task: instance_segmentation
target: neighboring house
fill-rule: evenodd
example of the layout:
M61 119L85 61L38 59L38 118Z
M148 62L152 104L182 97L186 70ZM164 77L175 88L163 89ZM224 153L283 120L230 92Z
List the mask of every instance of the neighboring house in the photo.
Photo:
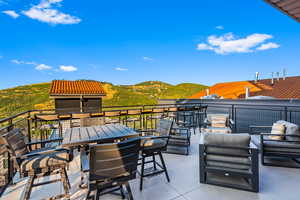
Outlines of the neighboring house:
M219 83L212 86L195 94L189 97L195 99L204 98L209 95L216 95L221 98L228 99L242 99L247 96L253 99L253 97L262 98L268 98L291 99L296 99L300 98L300 76L295 76L293 77L289 77L277 79L264 79L256 81L243 81L235 82Z
M100 82L96 81L87 81L83 80L77 81L55 80L52 83L51 88L49 94L51 98L54 98L55 102L55 108L57 113L62 114L70 113L93 112L100 112L102 107L102 99L106 94Z
M268 3L274 7L278 9L284 13L288 15L297 21L300 22L300 10L299 12L300 5L300 1L298 0L264 0Z

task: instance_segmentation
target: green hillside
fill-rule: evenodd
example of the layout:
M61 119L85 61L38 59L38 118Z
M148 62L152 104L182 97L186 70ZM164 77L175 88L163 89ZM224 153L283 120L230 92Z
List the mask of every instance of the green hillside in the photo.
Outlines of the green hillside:
M186 98L199 91L207 87L203 85L190 83L185 83L174 85L158 81L148 81L133 85L114 85L110 83L102 83L107 95L103 100L104 106L126 105L157 104L157 99L174 98ZM0 90L0 118L2 118L24 111L31 109L47 109L54 108L53 101L49 97L48 92L50 88L50 83L42 83L40 84L26 85L8 89Z

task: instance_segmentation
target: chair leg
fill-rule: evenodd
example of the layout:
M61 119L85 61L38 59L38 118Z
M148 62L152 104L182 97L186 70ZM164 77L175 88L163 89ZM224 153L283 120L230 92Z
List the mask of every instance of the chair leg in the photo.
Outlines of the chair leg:
M122 199L125 199L125 195L123 187L123 185L120 186L120 191Z
M86 200L88 200L90 196L91 191L89 187L88 190L86 197Z
M163 157L161 152L159 152L159 156L164 169L166 177L168 182L170 182L169 176L167 170Z
M127 190L128 196L128 200L134 200L130 186L128 182L127 183L126 181L125 186Z
M156 165L155 156L154 153L152 157L153 161L153 165L155 171L157 169Z
M69 193L70 185L67 174L65 170L65 168L62 168L60 172L61 176L61 178L63 185L65 193L65 195L68 195Z
M94 195L94 200L99 200L100 198L100 191L101 193L100 189L97 188L95 196Z
M143 185L144 170L145 164L145 158L143 155L142 160L141 170L140 183L140 191L142 191Z
M28 183L27 184L25 188L24 197L20 199L29 200L31 192L35 177L35 175L34 175L32 176L31 176Z

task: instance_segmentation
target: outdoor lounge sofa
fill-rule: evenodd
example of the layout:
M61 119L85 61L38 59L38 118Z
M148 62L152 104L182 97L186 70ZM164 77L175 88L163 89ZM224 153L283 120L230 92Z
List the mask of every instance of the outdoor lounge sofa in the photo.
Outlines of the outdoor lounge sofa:
M258 153L257 147L250 142L251 138L249 134L234 134L212 133L204 133L202 136L199 147L200 155L200 182L210 184L255 192L259 192L259 176Z
M252 140L260 147L261 155L261 163L264 165L277 166L296 167L300 167L300 130L299 126L293 123L288 122L283 120L279 120L272 126L250 126L251 132L253 133ZM266 162L266 158L288 158L294 161L299 165L284 165L282 159L278 162L269 162L271 161ZM280 134L275 134L274 130L274 126L279 124L284 126L284 132ZM255 135L256 132L251 131L256 129L257 130L262 129L266 130L266 128L273 130L268 133L260 133Z

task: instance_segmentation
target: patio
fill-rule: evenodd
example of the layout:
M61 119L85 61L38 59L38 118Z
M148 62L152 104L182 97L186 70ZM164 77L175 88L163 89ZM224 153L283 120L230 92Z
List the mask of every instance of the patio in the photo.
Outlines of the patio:
M257 199L272 200L290 199L288 200L299 199L300 194L299 187L300 178L299 169L286 168L276 167L260 166L260 193L255 193L209 185L199 183L199 150L198 145L200 137L199 131L197 128L196 135L192 135L190 154L189 156L169 154L164 154L165 159L170 177L170 183L167 182L163 174L152 177L146 178L144 182L144 188L141 193L139 189L139 177L130 182L133 192L134 198L140 200L158 199L163 200L169 200L173 199L180 200L191 200L196 199L219 200L236 199L253 200ZM79 155L76 155L69 168L68 173L71 184L71 199L84 199L88 189L79 189L80 178ZM43 199L60 193L64 190L62 184L58 182L40 187L33 188L31 199ZM12 199L17 199L20 194L20 190L22 186L22 182L9 187L1 199L9 200ZM121 199L120 196L110 195L104 195L100 199ZM45 177L37 181L45 181ZM51 176L50 179L55 179L55 176Z

